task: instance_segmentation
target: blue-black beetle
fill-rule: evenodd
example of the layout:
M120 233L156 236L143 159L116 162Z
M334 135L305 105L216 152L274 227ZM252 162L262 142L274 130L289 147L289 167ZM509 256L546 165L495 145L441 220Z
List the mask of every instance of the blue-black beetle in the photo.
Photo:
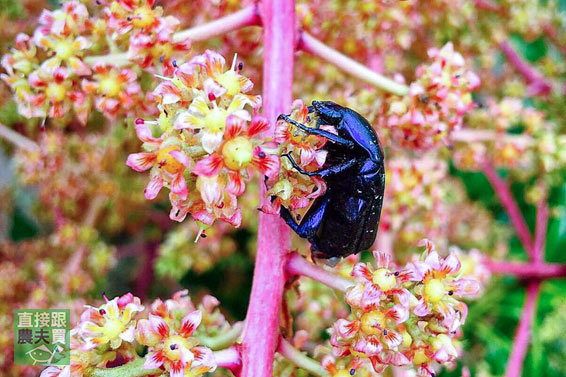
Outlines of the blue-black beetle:
M312 172L304 171L295 161L292 155L286 154L294 168L304 175L323 177L327 184L327 191L315 200L299 224L295 220L287 208L281 207L280 215L299 236L309 240L313 257L323 259L338 259L370 248L375 241L382 208L385 182L385 171L383 150L375 131L365 118L356 112L330 101L313 101L308 113L314 113L319 117L316 128L308 127L283 114L278 116L307 133L326 137L330 142L324 146L328 152L325 164L322 169ZM338 136L317 127L322 124L332 125L336 128Z

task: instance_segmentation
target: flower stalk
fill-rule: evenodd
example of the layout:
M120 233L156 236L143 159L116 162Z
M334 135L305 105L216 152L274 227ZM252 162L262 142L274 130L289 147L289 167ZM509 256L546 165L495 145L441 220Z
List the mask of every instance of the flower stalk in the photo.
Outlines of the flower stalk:
M308 277L334 289L344 292L350 287L355 286L353 282L347 279L341 277L331 272L325 270L307 261L307 260L297 253L292 253L289 257L286 267L287 271L290 275L299 275Z
M4 125L0 124L0 137L8 141L17 147L20 148L32 151L33 150L39 150L39 145L30 139L9 128Z
M228 347L237 341L237 339L241 336L244 326L244 322L236 322L229 331L223 334L219 335L215 337L207 337L201 336L199 339L202 344L207 347L213 350L217 350L222 349Z
M320 363L310 358L296 348L284 338L281 338L279 344L277 351L284 357L291 362L297 366L315 375L320 376L327 376L328 374L326 370L322 367Z
M486 161L483 166L483 171L485 175L490 182L496 194L499 198L501 203L508 214L511 222L514 227L518 237L528 255L533 256L533 243L532 236L517 203L513 197L509 186L505 179L501 178L498 174L494 166L490 162Z
M185 30L177 32L173 37L173 42L179 42L188 39L192 41L202 41L240 29L249 26L259 25L261 21L259 15L257 4L253 4L241 10L227 16L219 18L213 21Z
M400 96L404 96L408 94L409 88L405 85L401 84L382 75L372 70L360 63L333 49L306 32L302 31L300 35L299 45L298 47L304 51L316 56L334 65L347 73L376 87L387 92Z
M137 358L135 360L118 367L112 368L98 368L92 369L91 373L84 373L88 376L93 377L138 377L155 375L159 375L165 371L158 369L144 369L145 358Z
M533 259L537 262L541 262L544 258L544 253L547 230L548 223L549 217L549 208L548 203L546 198L544 196L537 205L537 215L535 233L535 237L533 255Z
M535 262L526 263L497 261L485 261L484 264L492 273L499 274L513 275L514 276L521 279L533 280L538 279L546 279L566 277L566 264L545 263Z
M277 216L259 212L258 243L251 294L247 313L242 346L242 377L272 377L273 360L279 337L279 316L284 288L286 255L291 247L289 227ZM264 38L263 94L264 102L263 112L271 124L268 131L273 135L278 115L290 109L292 98L294 39L293 27L289 28L289 22L295 19L295 5L293 0L262 0L261 10ZM260 200L265 196L262 188Z
M239 347L233 345L232 347L222 350L214 352L214 357L216 361L218 367L229 369L235 376L239 376L241 368L241 357Z
M530 86L533 95L538 96L544 96L550 94L552 87L545 77L538 72L516 52L508 41L503 41L499 43L500 49L508 61L526 81Z
M513 343L513 348L507 363L506 373L506 377L521 377L523 363L525 358L531 334L538 296L540 289L541 281L536 280L528 283L526 290L526 295L525 302L522 314Z

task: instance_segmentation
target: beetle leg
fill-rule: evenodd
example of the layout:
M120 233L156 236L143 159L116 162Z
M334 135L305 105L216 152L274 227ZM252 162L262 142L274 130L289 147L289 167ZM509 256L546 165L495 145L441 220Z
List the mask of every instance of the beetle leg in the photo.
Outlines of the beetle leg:
M316 135L324 137L333 142L339 144L347 146L350 148L354 148L354 143L351 141L343 138L337 135L327 131L320 129L316 128L312 128L302 124L291 118L287 115L283 114L279 114L278 120L283 119L289 123L290 123L302 130L310 134Z
M308 239L312 244L314 241L310 239L314 236L322 221L329 201L329 197L323 196L317 199L307 212L304 217L301 223L297 224L290 211L281 205L280 211L280 215L283 219L300 237Z
M337 165L311 172L306 171L299 166L291 155L291 152L281 155L288 158L294 168L300 173L304 175L311 176L319 176L323 178L341 173L351 167L356 163L355 159L348 160L347 162L341 165Z

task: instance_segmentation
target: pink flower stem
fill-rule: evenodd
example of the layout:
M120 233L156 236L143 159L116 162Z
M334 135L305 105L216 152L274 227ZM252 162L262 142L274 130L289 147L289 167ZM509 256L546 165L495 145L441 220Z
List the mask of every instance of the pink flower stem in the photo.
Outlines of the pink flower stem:
M299 367L309 372L314 375L321 376L326 376L330 374L322 367L320 363L308 357L304 353L297 349L290 343L285 339L281 337L279 344L278 351L281 355L294 364Z
M547 263L535 262L526 263L497 261L485 261L484 264L492 273L499 274L512 275L518 278L529 280L557 278L566 277L566 264Z
M534 256L532 236L517 204L505 179L501 178L498 174L494 166L490 162L486 161L483 166L483 171L487 178L490 182L496 194L499 198L501 203L508 214L517 234L518 237L527 253L532 257Z
M391 230L378 230L377 237L372 249L376 249L392 257L392 260L394 260L394 242L395 236Z
M525 60L516 52L508 41L502 41L498 45L508 61L526 81L531 87L533 95L547 95L551 92L552 88L551 84Z
M23 149L29 150L31 151L40 149L37 143L30 139L11 129L4 125L0 124L0 137L8 141L13 144L17 147Z
M306 32L302 31L301 33L298 47L304 51L316 56L332 64L355 77L387 92L401 96L408 95L408 87L384 76L374 71L360 63L333 49Z
M213 352L218 367L225 368L231 371L236 377L240 376L241 367L242 365L241 361L240 348L239 346L233 346L223 350Z
M271 377L274 356L279 340L279 318L283 292L286 279L285 272L286 257L291 247L289 227L277 216L259 212L258 242L252 287L244 331L242 346L242 377ZM293 0L262 0L260 10L263 24L264 46L263 85L264 114L270 121L270 132L274 133L276 120L279 114L289 111L292 101L293 61L295 42L294 29L295 5ZM265 186L261 184L260 200L265 200Z
M544 253L547 230L548 225L549 213L548 201L544 198L539 201L537 205L537 214L535 234L534 248L533 253L534 253L533 258L535 262L542 262L544 258Z
M513 344L513 348L507 363L506 372L506 377L519 377L521 376L524 359L526 354L530 339L534 316L536 309L536 305L540 288L541 281L535 280L528 283L526 289L526 297L522 315L516 333Z
M323 269L311 263L297 253L292 253L289 257L286 268L289 275L296 275L305 276L337 290L344 292L349 288L353 286L353 282L329 271Z
M455 130L450 133L450 140L453 142L462 142L466 143L479 142L486 142L500 140L504 140L509 142L520 143L526 146L534 145L534 140L530 135L524 134L515 134L501 133L490 130L462 129L458 130Z
M174 34L173 39L174 42L179 42L188 39L192 41L204 41L223 34L240 29L244 27L258 25L260 24L258 5L254 3L254 4L234 13L207 23L186 30L180 31Z

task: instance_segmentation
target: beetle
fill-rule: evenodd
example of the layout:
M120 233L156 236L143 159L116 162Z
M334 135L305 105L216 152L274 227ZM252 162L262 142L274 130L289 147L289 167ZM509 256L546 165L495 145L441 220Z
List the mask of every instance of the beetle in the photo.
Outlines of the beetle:
M284 155L298 172L305 175L321 177L327 184L326 192L315 199L300 223L297 223L288 209L282 206L280 216L300 237L305 238L311 243L311 251L314 258L327 260L331 264L336 262L342 257L358 253L371 247L375 240L379 223L383 201L385 182L384 154L376 132L366 119L353 110L329 101L313 101L309 109L309 114L314 112L318 117L316 127L309 127L292 119L287 115L281 114L278 119L282 119L307 133L324 137L330 141L324 148L328 151L325 163L320 170L309 172L301 168L290 153ZM337 131L337 135L319 128L321 124L334 126Z

